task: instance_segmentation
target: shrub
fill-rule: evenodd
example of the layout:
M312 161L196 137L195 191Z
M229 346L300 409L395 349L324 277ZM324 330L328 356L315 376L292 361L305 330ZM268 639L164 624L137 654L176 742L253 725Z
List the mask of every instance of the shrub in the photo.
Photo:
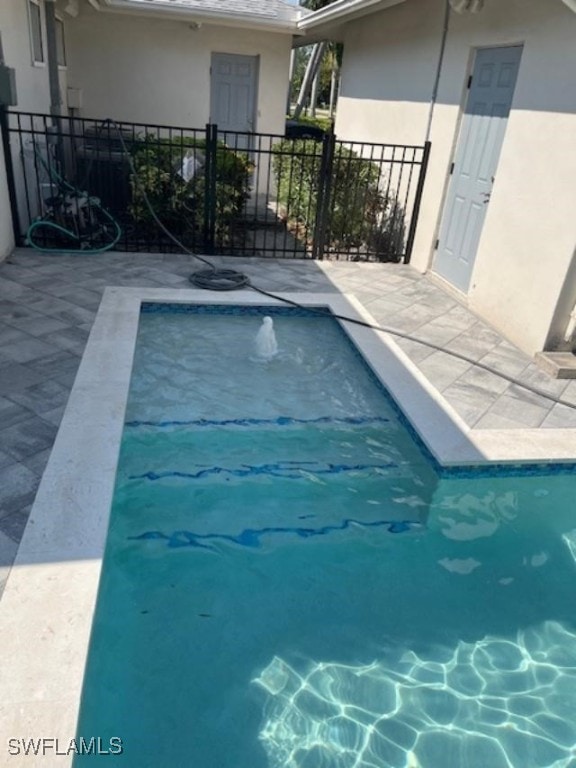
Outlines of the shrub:
M317 127L326 132L328 132L332 129L333 121L328 117L313 117L302 115L301 114L297 120L298 124L308 125L312 126ZM287 120L294 120L294 119L287 115Z
M395 193L391 189L388 195L382 191L384 181L379 164L364 158L342 144L338 144L330 172L330 195L326 228L326 246L328 251L354 250L374 253L380 261L398 260L402 254L404 218L402 207L393 200ZM274 171L277 187L278 200L283 214L299 238L309 243L313 235L318 213L318 201L323 145L316 141L285 139L274 146Z
M378 165L359 156L352 150L340 145L337 149L333 165L331 185L329 236L330 245L339 249L346 248L359 248L366 244L372 232L377 225L386 208L386 201L379 188L380 170Z
M176 234L193 242L202 237L204 223L206 178L205 174L206 142L202 139L185 138L176 140L160 139L153 134L148 134L136 142L132 151L137 180L131 177L132 200L130 214L141 229L156 232L156 225L144 199L145 192L157 216L167 228ZM215 203L216 239L222 243L229 242L232 236L232 224L241 214L249 193L250 176L252 165L246 153L231 150L220 141L216 148L215 174L216 178L216 196ZM186 176L185 169L191 170L191 175Z
M379 225L370 234L367 244L368 248L375 253L376 259L383 262L399 262L403 256L406 232L405 223L405 212L403 206L396 201L387 205L385 215Z
M273 169L276 181L278 202L283 209L284 216L289 220L301 222L307 227L313 227L316 217L318 186L318 181L320 174L322 145L313 140L301 139L294 140L286 139L274 145L273 150Z

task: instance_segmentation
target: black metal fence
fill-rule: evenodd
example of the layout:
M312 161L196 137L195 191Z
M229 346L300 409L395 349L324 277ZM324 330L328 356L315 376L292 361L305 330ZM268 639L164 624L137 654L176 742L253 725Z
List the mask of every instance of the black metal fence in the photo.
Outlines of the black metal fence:
M328 133L322 140L284 138L280 135L220 132L215 124L201 129L93 120L9 111L2 124L12 202L17 242L48 250L77 250L174 251L176 246L155 221L149 206L172 234L195 252L279 257L409 262L431 144L406 146L341 141Z

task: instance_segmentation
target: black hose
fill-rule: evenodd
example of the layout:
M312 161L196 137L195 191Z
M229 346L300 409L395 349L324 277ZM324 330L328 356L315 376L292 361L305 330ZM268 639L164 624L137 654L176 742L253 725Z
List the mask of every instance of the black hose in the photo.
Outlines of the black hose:
M208 269L204 269L193 273L189 276L189 281L197 287L206 290L222 291L235 290L246 287L250 284L248 276L235 270L227 269L219 269L208 259L193 252L167 228L157 215L139 178L132 156L129 151L119 125L111 119L107 119L104 124L109 124L116 130L118 137L133 176L134 182L143 198L147 208L154 221L164 234L181 250L199 261L207 265Z
M201 270L193 273L189 276L189 280L192 284L201 289L221 291L235 290L250 286L250 281L248 276L235 270L227 269L217 269L214 265L211 269Z
M207 265L208 269L200 270L191 274L188 280L197 287L206 290L222 291L235 290L247 287L265 296L295 307L335 318L339 320L382 332L417 343L456 358L499 377L519 387L547 400L576 410L576 404L559 398L485 364L464 355L389 327L372 324L365 321L337 314L327 309L313 308L270 292L253 285L246 274L230 269L219 269L206 258L192 252L160 221L149 200L145 190L140 183L136 169L119 127L112 119L104 121L113 126L117 132L135 181L154 220L163 232L184 252Z
M261 294L298 308L331 317L339 320L386 333L390 335L412 341L463 361L497 376L534 394L557 404L563 405L576 410L576 404L549 394L537 388L503 372L499 371L488 365L455 351L446 349L432 342L428 342L422 339L389 327L376 325L365 321L337 314L328 309L316 308L304 305L250 284L251 289Z

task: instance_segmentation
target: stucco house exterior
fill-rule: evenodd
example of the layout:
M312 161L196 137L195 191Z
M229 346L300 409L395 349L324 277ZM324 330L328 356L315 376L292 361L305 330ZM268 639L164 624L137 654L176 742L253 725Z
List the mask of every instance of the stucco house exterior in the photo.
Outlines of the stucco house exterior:
M210 120L232 130L282 133L291 45L328 39L344 41L345 54L335 132L342 140L420 145L430 139L432 148L412 258L412 266L433 276L527 353L574 347L569 331L576 320L576 77L576 0L339 0L312 14L282 0L55 0L56 14L61 23L59 80L63 114L200 127ZM0 5L0 26L6 63L16 69L20 110L48 112L50 104L47 66L37 59L38 35L45 48L44 11L54 0L4 0ZM13 247L3 163L0 156L0 259ZM33 30L36 8L40 19L39 33Z
M417 144L430 138L432 148L412 260L417 270L428 271L516 344L530 354L545 349L567 348L564 337L576 299L576 9L573 0L410 0L383 3L366 2L338 3L300 22L313 39L331 38L344 41L344 59L336 125L338 138Z
M50 95L46 62L46 47L45 26L42 22L43 0L3 0L0 4L0 29L1 49L5 64L15 70L18 94L18 108L25 111L48 112L50 105ZM3 149L0 142L0 259L4 258L10 253L14 246ZM66 68L63 64L59 69L60 87L62 93L66 93Z
M14 241L12 228L10 204L8 192L5 168L4 151L0 142L0 261L9 255L14 246Z
M279 132L283 131L291 45L302 10L281 0L89 0L78 4L79 13L68 22L68 86L80 92L82 114L88 117L113 115L116 119L200 127L209 121L217 122L230 130L252 130L260 132Z
M47 49L46 10L53 4L56 12L61 111L63 115L202 128L209 120L228 130L283 133L290 57L293 36L300 34L296 23L307 13L296 5L280 0L54 0L1 0L0 25L5 63L16 71L19 110L46 113L51 110ZM0 155L0 259L6 256L13 247L4 163Z

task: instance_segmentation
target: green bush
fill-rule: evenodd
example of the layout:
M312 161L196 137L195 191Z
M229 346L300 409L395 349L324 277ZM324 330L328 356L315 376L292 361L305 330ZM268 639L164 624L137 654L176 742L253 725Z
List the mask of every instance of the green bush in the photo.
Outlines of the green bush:
M148 134L135 143L132 152L137 178L131 177L132 200L130 213L140 228L152 232L156 232L156 225L144 199L145 192L157 216L168 229L178 235L194 241L202 237L204 223L206 179L205 175L206 141L189 138L175 140L159 139L153 134ZM230 241L233 222L240 216L249 194L249 187L252 165L246 153L231 150L220 141L217 146L215 167L216 185L215 215L217 241L223 244ZM186 181L179 172L186 157L196 162L196 171L190 180Z
M300 115L296 121L299 124L317 127L326 132L330 131L333 125L333 120L328 117L312 117L304 115ZM292 120L296 119L288 115L286 117L287 120Z
M380 260L398 260L402 252L404 215L400 204L391 202L394 195L392 189L387 196L382 190L384 180L379 165L364 158L343 145L337 144L331 171L326 244L327 250L340 251L348 249L372 253ZM310 244L316 222L322 154L322 143L307 139L294 140L286 139L275 145L273 166L277 187L278 201L284 216L298 238Z
M360 248L366 244L379 219L385 212L386 200L379 188L380 170L378 165L360 157L357 153L339 144L335 154L331 182L329 229L329 244L338 248Z
M283 209L284 216L289 220L303 223L307 227L313 227L316 217L318 186L318 180L320 173L322 145L316 141L304 139L292 140L286 138L273 146L273 169L276 181L278 202Z
M403 256L406 236L405 213L403 206L398 201L387 204L385 215L379 223L370 234L367 243L368 249L374 253L378 261L387 262L399 262Z

